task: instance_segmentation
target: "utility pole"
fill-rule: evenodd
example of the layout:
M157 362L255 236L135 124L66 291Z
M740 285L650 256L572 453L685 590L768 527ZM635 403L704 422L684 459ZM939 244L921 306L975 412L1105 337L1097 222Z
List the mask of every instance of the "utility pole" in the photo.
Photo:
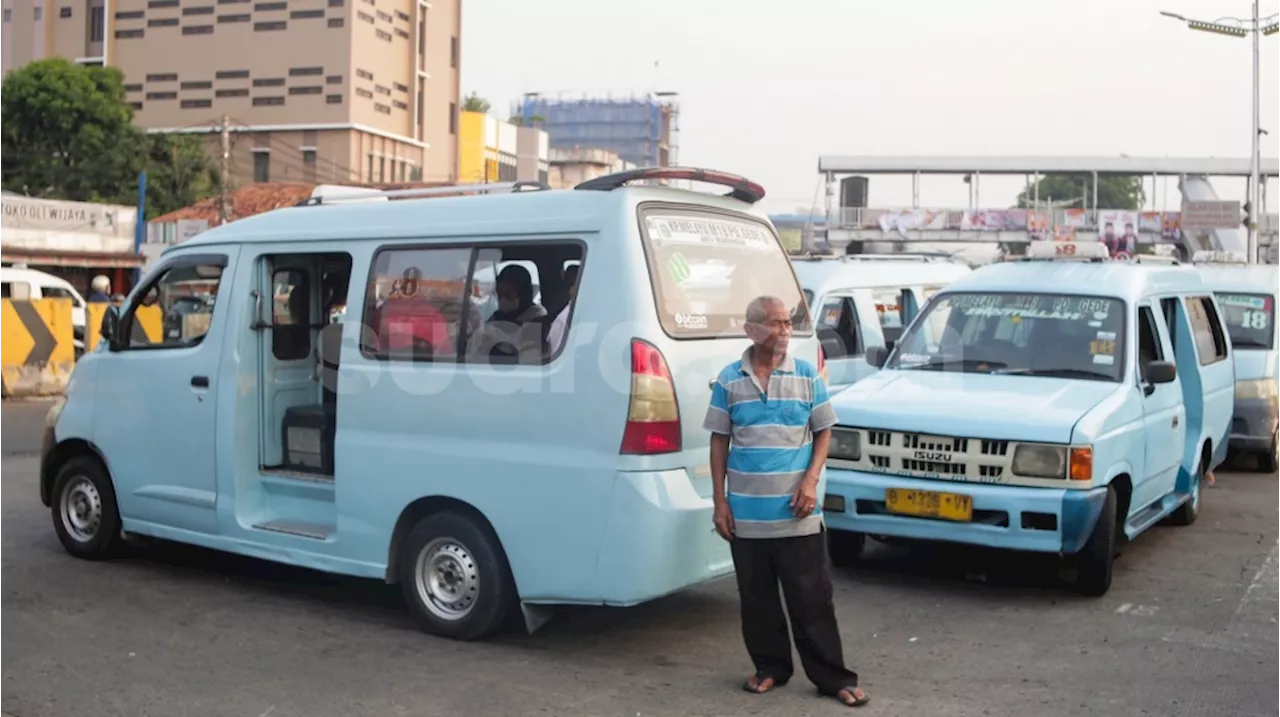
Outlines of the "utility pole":
M225 113L221 119L220 133L221 139L220 186L220 224L225 224L228 220L231 210L228 191L229 173L230 141L229 118Z

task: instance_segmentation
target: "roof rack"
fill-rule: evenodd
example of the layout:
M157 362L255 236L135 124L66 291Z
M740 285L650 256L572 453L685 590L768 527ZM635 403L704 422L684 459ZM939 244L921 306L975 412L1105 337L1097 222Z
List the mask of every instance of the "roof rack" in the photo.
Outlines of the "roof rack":
M326 184L315 187L311 195L298 202L296 206L311 206L343 202L386 201L391 199L475 193L485 193L518 192L530 189L537 191L545 191L551 188L545 183L530 181L518 181L514 182L462 184L389 190L355 186Z
M724 195L751 204L755 204L765 197L765 191L762 186L743 177L726 172L690 167L653 167L624 171L597 177L578 184L573 189L581 190L611 191L634 181L658 179L697 181L731 187L731 191Z

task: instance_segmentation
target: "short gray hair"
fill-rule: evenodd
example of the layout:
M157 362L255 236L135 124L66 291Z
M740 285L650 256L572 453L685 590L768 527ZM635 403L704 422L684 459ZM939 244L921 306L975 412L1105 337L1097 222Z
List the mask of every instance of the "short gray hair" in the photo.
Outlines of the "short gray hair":
M769 307L776 305L785 309L787 305L781 299L775 296L767 295L763 295L752 300L748 305L746 311L746 322L759 324L764 322L767 318Z

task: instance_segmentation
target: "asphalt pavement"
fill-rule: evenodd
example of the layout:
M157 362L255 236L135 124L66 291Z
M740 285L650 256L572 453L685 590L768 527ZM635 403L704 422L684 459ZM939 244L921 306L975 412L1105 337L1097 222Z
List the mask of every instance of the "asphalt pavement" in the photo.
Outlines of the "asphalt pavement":
M3 586L3 713L14 717L242 715L250 717L543 715L556 716L831 715L845 712L835 701L818 697L802 675L769 695L752 696L738 687L751 668L741 644L734 587L727 579L631 609L566 609L536 634L511 633L482 643L459 643L424 635L410 623L396 588L177 545L156 544L102 564L77 560L63 553L37 493L37 453L45 403L5 403L2 410ZM836 572L836 599L846 655L873 701L857 714L914 717L937 715L1273 716L1277 714L1277 475L1221 471L1195 526L1155 528L1124 549L1109 594L1092 600L1065 590L1051 561L987 551L873 544L867 566Z

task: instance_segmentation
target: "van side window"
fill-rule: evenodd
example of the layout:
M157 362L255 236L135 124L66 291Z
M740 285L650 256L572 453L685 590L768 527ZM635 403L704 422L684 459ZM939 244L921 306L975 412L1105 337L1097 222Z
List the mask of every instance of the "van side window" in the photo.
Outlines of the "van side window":
M272 281L273 296L272 309L272 354L277 360L290 361L306 358L311 353L311 331L310 290L308 276L304 270L294 268L275 270Z
M829 297L825 301L817 316L816 326L818 335L828 360L860 355L862 346L857 313L852 300L846 297Z
M1155 317L1151 309L1145 306L1139 308L1139 358L1138 365L1142 382L1147 382L1147 365L1151 362L1165 360L1159 337L1159 333Z
M2 286L3 292L1 298L7 298L15 300L30 300L31 294L31 287L30 283L18 281L19 282L4 282Z
M576 263L583 272L581 245L567 242L546 244L530 242L477 249L471 281L465 361L472 363L535 365L545 363L557 356L569 331L570 291L567 268ZM556 347L548 344L551 328L558 318L565 322L559 335L562 339Z
M906 290L880 289L872 293L885 341L897 341L900 337L903 330L905 321L904 316L906 304Z
M1170 344L1176 352L1177 342L1177 334L1176 325L1177 309L1178 299L1170 297L1161 299L1161 307L1169 334Z
M128 349L155 349L191 347L200 344L208 332L223 269L219 265L176 266L167 270L153 281L140 293L140 297L122 318L120 328L122 335L129 337Z
M361 354L368 358L399 361L455 362L463 323L465 290L473 251L468 248L396 248L382 248L376 253L364 303Z
M1220 320L1209 297L1187 297L1186 304L1201 365L1208 365L1225 359L1227 354L1226 340Z

